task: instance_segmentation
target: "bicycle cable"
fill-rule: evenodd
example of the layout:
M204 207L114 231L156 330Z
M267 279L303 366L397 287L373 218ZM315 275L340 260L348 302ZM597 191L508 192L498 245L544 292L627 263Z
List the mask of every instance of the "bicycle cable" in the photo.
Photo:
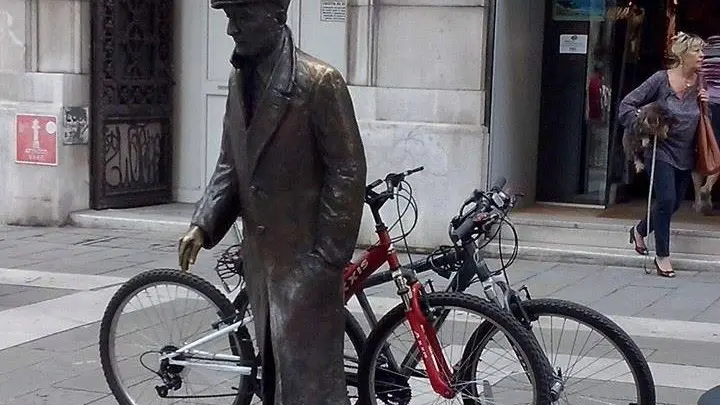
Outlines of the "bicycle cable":
M413 264L412 256L410 250L407 238L414 229L417 223L418 217L418 212L417 205L414 199L413 194L412 186L404 180L400 183L405 183L407 188L405 189L408 195L407 199L408 203L403 212L400 214L400 200L396 198L396 206L398 214L398 221L401 231L401 238L405 246L405 250L409 260L409 265ZM404 226L402 219L405 215L410 207L413 207L414 220L410 230L406 232ZM401 196L398 192L397 197Z

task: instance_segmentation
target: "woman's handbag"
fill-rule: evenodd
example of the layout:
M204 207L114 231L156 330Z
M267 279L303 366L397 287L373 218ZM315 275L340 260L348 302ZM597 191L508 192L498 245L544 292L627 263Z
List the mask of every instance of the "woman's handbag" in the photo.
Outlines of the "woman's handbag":
M698 101L701 113L697 129L696 148L696 171L703 176L709 176L720 172L720 150L717 143L709 116L707 102Z

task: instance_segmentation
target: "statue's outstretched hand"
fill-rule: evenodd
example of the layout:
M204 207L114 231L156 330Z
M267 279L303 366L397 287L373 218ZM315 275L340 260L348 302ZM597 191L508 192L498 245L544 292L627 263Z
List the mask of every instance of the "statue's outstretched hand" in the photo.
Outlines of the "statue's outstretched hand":
M190 265L195 264L196 259L199 252L203 245L204 239L203 231L198 226L193 226L179 241L178 253L180 266L183 271L188 271Z

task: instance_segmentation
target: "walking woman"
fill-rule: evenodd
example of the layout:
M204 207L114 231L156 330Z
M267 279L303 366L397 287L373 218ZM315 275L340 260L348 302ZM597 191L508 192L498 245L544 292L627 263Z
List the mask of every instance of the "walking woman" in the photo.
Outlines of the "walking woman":
M656 101L664 103L677 120L677 124L672 126L666 140L657 143L653 188L654 200L650 215L650 232L654 232L656 252L654 263L658 275L673 278L675 274L670 260L670 220L682 202L691 180L691 173L695 166L695 150L696 132L700 116L699 100L708 101L707 92L699 86L698 73L702 66L704 41L698 36L681 32L673 38L671 52L675 59L674 64L670 69L658 71L625 97L619 107L618 118L623 126L628 128L636 117L640 107ZM630 229L630 241L640 255L649 255L645 240L648 235L646 219L642 219L637 225ZM652 167L652 142L644 152L646 170L650 171Z

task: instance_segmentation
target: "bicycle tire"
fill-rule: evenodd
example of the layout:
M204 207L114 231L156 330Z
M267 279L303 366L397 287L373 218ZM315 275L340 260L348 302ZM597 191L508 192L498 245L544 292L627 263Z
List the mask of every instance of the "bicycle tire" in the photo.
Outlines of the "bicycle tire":
M111 299L104 313L101 323L99 341L100 358L104 376L113 395L120 405L131 405L132 402L120 386L112 363L110 341L110 332L117 313L123 303L138 291L151 284L164 283L172 283L181 285L204 296L220 310L223 320L235 316L235 310L232 304L220 291L207 281L200 277L193 274L172 269L154 269L137 275L124 283ZM247 358L254 358L254 351L246 328L239 328L235 337L230 338L231 351L235 355L240 355ZM238 392L232 405L249 405L255 390L249 389L248 392ZM249 382L243 387L253 387L250 376L241 376Z
M597 311L578 303L561 299L544 298L540 299L531 299L522 301L522 306L529 318L533 321L537 320L540 315L560 315L586 325L602 335L615 346L625 359L635 378L637 389L638 405L655 405L656 399L654 380L648 364L640 349L626 332L618 325L610 319ZM493 330L492 325L480 325L471 339L485 339Z
M476 296L459 292L435 292L426 294L423 298L430 307L437 306L449 306L469 310L480 314L498 324L509 334L508 338L513 340L519 351L524 354L526 363L530 367L535 399L534 405L549 405L551 401L550 389L552 381L552 370L541 348L530 331L522 326L510 313L503 311L495 305ZM383 348L383 342L393 331L394 327L405 319L405 309L404 304L399 304L384 315L370 334L360 360L359 381L359 392L362 404L371 404L369 396L370 388L375 384L370 379L370 368L376 357ZM463 396L463 402L468 405L478 403L474 400Z
M367 337L364 332L358 321L347 308L344 308L346 317L345 326L345 333L349 338L358 356L358 371L359 369L359 364ZM359 385L359 378L357 374L353 377L346 376L348 386L354 386L357 388Z

